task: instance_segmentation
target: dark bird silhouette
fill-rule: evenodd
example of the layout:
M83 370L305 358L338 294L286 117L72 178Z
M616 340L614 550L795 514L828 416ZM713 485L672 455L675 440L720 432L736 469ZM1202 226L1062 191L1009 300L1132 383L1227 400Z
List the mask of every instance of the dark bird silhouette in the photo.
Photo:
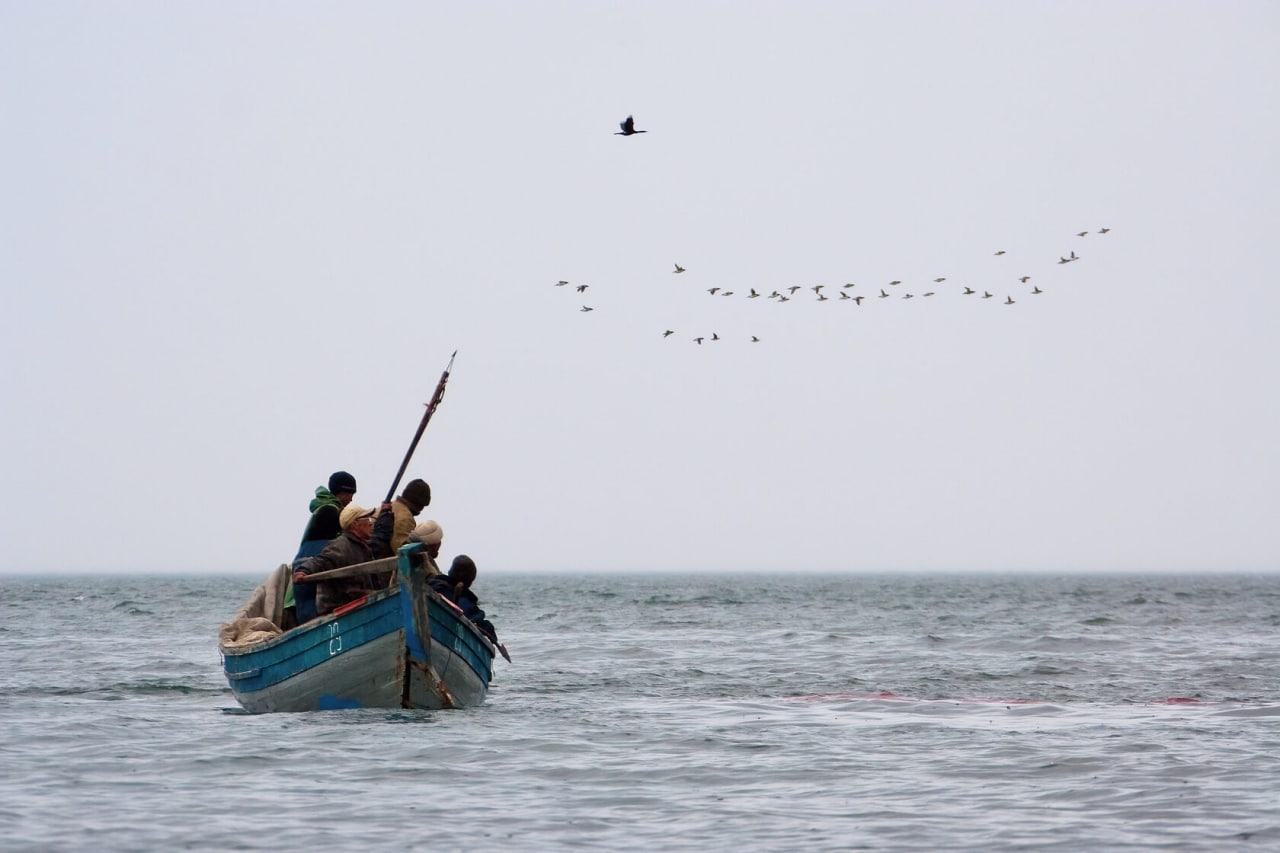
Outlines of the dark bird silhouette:
M674 334L674 330L665 330L663 334L664 339Z
M1076 236L1080 237L1084 237L1088 235L1089 232L1086 230L1087 231L1078 232Z
M901 284L901 280L894 280L890 282L889 283L890 286L895 286Z
M634 119L629 114L624 121L620 123L621 132L615 132L615 135L629 136L634 134L648 132L643 130L636 130L634 126Z
M593 311L593 308L584 305L580 310L582 311L580 312L588 312Z
M945 281L947 279L944 277L934 278L934 283L941 283Z
M967 295L974 294L976 291L967 286L966 286L964 290L964 295Z
M1107 227L1104 227L1100 229L1097 233L1102 234L1104 234L1108 233L1111 229Z
M673 273L682 273L686 270L677 263L673 266L675 267Z
M824 285L818 285L811 288L815 293L820 294L821 290L823 289Z
M904 299L908 299L913 298L913 294L910 293L906 293L902 298Z
M774 290L770 295L768 298L780 298L781 294L776 290Z
M999 250L994 253L995 256L1000 256L1006 254L1006 250Z
M703 337L697 337L693 339L698 345L701 345L704 339Z
M829 298L823 294L819 293L817 299L817 301L828 301Z
M1070 259L1063 257L1060 256L1059 264L1065 264L1070 263Z
M888 298L889 294L882 288L880 291L880 298Z
M560 280L554 285L558 287L567 285L569 282L565 280Z
M732 291L725 291L720 294L723 296L731 296L735 293Z
M751 342L759 342L760 340L757 336L753 335L751 337Z
M753 288L751 288L749 293L748 298L756 298L761 295Z
M841 299L848 300L852 298L850 295L842 290L838 294Z
M1032 293L1035 294L1039 294L1043 292L1038 286L1034 287Z
M851 288L856 286L855 283L847 283L843 285L843 288Z
M791 286L787 288L789 294L794 294L801 286Z
M984 291L983 296L982 298L985 299L992 298L993 295L986 291Z
M713 333L713 334L711 338L712 341L716 341L720 340L718 333Z
M864 297L860 295L852 298L854 300L856 304L860 305L862 300L864 299Z
M716 286L708 289L708 294L714 295L720 290L720 286Z
M1004 304L1010 305L1015 304L1015 301L1013 300L1011 296L1007 296L1006 301Z
M1070 260L1074 261L1079 259L1073 249L1070 254Z
M935 292L931 291L927 292L926 292L922 295L925 297L929 297L935 295Z
M790 301L790 297L788 296L779 296L779 300L778 300L780 303L788 301Z
M1024 284L1029 281L1031 277L1026 275L1023 276L1019 278L1020 282L1024 283Z
M581 293L585 291L590 285L582 284L577 286L576 290Z

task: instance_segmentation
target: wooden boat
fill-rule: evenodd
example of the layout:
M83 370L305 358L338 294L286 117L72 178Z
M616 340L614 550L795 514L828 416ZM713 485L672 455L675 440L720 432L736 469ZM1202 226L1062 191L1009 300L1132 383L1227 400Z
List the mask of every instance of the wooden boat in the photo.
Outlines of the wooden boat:
M317 581L370 572L389 577L390 586L290 630L280 632L281 606L291 567L283 564L259 587L232 620L222 626L219 643L225 674L235 698L250 713L329 710L347 708L396 708L437 709L475 707L484 701L492 674L495 648L455 605L429 588L427 577L435 568L419 543L404 546L397 556L314 575Z

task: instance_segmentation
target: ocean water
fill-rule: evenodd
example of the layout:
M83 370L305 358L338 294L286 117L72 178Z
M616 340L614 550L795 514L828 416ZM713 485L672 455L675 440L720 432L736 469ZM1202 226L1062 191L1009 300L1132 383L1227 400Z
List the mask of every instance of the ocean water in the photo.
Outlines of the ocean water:
M439 712L372 710L254 716L240 712L221 674L215 630L259 581L257 577L0 579L0 849L9 850L795 850L1280 850L1280 576L1066 577L708 575L482 576L477 589L514 661L497 661L489 700L479 709Z

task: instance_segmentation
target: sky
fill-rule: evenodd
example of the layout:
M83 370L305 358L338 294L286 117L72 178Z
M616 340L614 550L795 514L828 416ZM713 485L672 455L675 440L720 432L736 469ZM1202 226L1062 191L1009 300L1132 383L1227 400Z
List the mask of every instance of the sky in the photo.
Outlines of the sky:
M4 295L0 423L5 448L0 573L91 572L265 573L294 555L314 489L340 468L355 474L362 506L384 498L444 367L458 351L447 392L407 470L431 483L446 558L467 552L485 572L1275 571L1280 568L1280 294L1272 256L1280 241L1280 6L1272 2L486 2L0 2L0 284ZM645 134L616 135L627 114Z

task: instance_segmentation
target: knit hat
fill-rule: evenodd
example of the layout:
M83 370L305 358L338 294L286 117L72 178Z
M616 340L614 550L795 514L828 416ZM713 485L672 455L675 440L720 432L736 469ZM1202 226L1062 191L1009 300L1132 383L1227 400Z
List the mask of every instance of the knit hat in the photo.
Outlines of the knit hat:
M431 491L429 485L422 479L414 479L407 484L402 494L404 501L409 504L415 515L431 503Z
M409 541L415 542L419 542L425 545L437 545L442 543L443 537L443 531L440 525L433 520L427 520L417 525L409 536Z
M330 476L328 483L328 488L331 493L336 494L344 492L349 492L354 494L357 490L356 479L349 473L345 471L337 471Z
M340 527L346 531L355 521L361 518L374 516L375 510L367 509L353 503L346 506L341 512L339 516Z
M477 569L473 560L468 555L457 555L453 560L450 568L448 572L448 577L454 581L461 581L469 586L476 579Z

